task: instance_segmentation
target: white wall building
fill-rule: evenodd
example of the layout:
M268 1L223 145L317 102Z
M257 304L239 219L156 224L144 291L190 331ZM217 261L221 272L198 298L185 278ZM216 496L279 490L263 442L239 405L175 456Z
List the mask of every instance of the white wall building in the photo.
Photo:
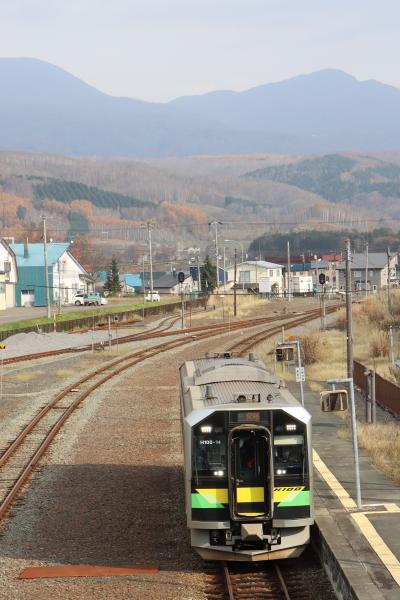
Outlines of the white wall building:
M18 280L18 272L17 268L16 257L6 240L2 239L0 241L0 271L4 273L5 301L5 308L15 307L15 286Z
M61 255L57 261L53 263L53 275L54 297L54 301L58 302L59 296L61 296L61 304L71 304L74 296L79 289L87 292L93 290L93 280L74 257L70 253L67 248Z
M265 293L282 294L284 287L282 271L283 269L282 265L261 260L255 261L248 260L237 265L237 275L236 279L238 290L242 287L245 289L260 289L260 285L263 290L267 286L269 291ZM227 269L228 273L228 282L233 282L234 278L234 267L232 266Z

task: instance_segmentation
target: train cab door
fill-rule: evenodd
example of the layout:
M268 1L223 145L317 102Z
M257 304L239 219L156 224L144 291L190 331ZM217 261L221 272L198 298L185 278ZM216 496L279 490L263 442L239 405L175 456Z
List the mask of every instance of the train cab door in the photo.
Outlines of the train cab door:
M272 518L273 474L271 467L271 435L268 429L262 426L254 426L246 424L235 428L230 432L229 439L228 469L229 477L230 512L232 520L241 521L258 520Z

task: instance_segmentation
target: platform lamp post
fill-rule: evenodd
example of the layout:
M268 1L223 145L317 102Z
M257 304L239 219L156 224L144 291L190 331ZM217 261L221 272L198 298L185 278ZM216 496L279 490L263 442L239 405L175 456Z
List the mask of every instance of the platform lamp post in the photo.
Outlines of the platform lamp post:
M243 244L240 242L235 240L229 239L225 239L224 242L234 243L239 245L241 247L242 265L244 262L244 251ZM242 290L244 290L244 279L242 282Z

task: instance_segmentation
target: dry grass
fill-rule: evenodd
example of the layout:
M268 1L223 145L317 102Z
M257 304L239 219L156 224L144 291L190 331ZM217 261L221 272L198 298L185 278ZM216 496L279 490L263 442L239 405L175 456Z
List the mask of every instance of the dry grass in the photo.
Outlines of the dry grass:
M383 331L374 331L370 337L370 356L374 358L388 356L389 350L389 342L387 333Z
M371 458L374 465L388 477L398 483L400 483L400 427L396 424L388 423L384 424L368 425L364 423L358 423L358 437L359 445L367 451Z
M24 371L13 374L10 375L9 379L13 381L20 382L25 383L23 382L28 382L39 377L44 374L44 371L40 370L32 370L28 371Z
M388 369L389 373L389 377L392 381L398 385L400 385L400 368L396 366L389 365Z
M215 307L215 310L205 313L208 318L221 320L223 312L226 320L233 317L233 308L234 300L232 292L228 294L210 295L207 305L208 309ZM237 293L237 318L240 318L251 315L260 307L268 305L270 301L266 299L260 299L254 295Z
M63 369L59 369L55 371L55 375L58 377L68 377L76 374L76 370L72 369L68 369L67 368Z

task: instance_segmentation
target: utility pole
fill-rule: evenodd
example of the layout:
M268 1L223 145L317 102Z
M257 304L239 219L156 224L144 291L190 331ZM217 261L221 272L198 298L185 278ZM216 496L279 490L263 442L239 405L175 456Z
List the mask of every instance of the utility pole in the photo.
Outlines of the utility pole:
M297 356L297 362L300 376L299 380L300 386L300 390L301 404L304 408L304 397L303 380L301 376L302 366L301 357L301 353L300 344L299 340L296 340Z
M292 301L291 300L291 290L290 271L290 243L291 242L287 241L287 265L288 275L287 288L288 302Z
M215 230L215 252L216 260L217 280L217 290L219 287L220 280L219 275L219 260L218 239L218 225L221 225L222 223L218 221L213 221L209 223L209 226L213 226Z
M224 293L226 293L226 248L224 244L223 251L223 268L224 274L223 285Z
M369 253L369 249L368 240L366 243L366 256L365 275L365 297L369 296L368 295L368 265Z
M350 239L346 239L346 261L345 259L346 266L345 294L346 298L346 325L347 347L347 372L348 378L353 378L353 351L352 328L352 303L351 280L351 271L350 266L351 254Z
M143 254L142 261L142 272L143 278L142 282L143 286L143 309L142 314L144 320L145 312L146 292L145 273L145 257Z
M180 284L181 303L181 329L184 329L184 312L185 314L184 307L184 294L183 283Z
M198 286L198 290L199 294L202 290L201 289L201 278L200 265L199 252L197 255L197 272Z
M42 217L43 223L43 243L44 257L45 279L46 303L47 313L47 317L49 320L51 316L50 301L49 279L48 272L48 264L47 245L47 241L46 220L44 216Z
M148 238L149 254L150 281L150 296L152 302L153 300L153 273L152 252L152 236L151 232L152 232L153 225L149 220L147 223Z
M234 252L234 300L234 314L235 318L237 315L237 298L236 296L237 292L236 288L237 268L237 250L235 247Z
M392 310L391 303L390 282L390 249L388 246L387 251L387 257L388 261L387 268L387 296L388 310L389 316L391 316Z
M58 314L61 314L61 273L60 269L61 267L60 260L58 260Z
M241 260L243 266L244 260L244 247L242 243L236 240L228 239L223 240L226 242L237 243L241 248ZM244 292L245 287L245 283L243 278L242 283L242 289Z

